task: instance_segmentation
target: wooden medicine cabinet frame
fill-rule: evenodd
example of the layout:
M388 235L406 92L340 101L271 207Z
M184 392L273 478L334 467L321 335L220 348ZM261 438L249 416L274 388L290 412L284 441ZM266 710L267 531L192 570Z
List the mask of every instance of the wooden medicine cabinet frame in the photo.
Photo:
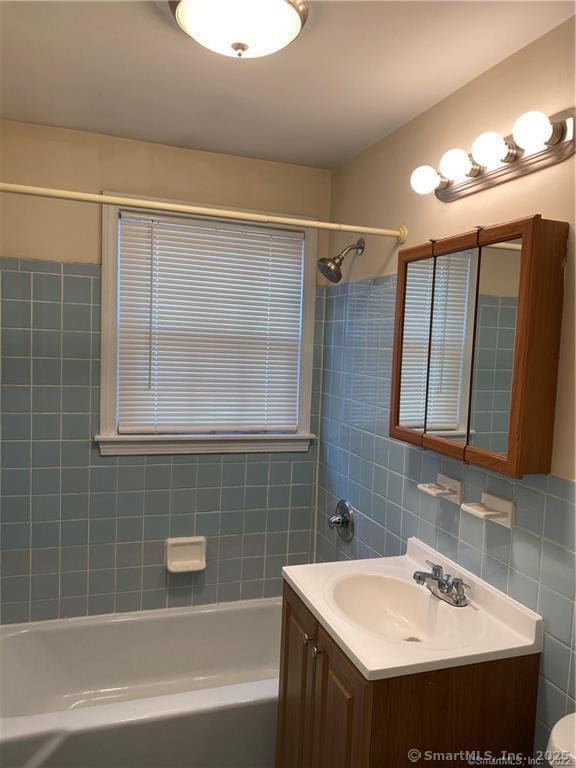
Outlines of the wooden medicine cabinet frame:
M485 228L399 251L391 395L390 437L490 470L517 478L527 474L546 474L550 472L555 409L563 292L563 273L569 224L562 222L542 219L540 215ZM480 271L483 247L518 239L522 241L513 358L507 453L497 453L469 444L470 420L468 415L466 440L460 442L399 425L402 352L407 275L409 263L463 250L479 248L478 275ZM471 399L474 364L473 352L469 379ZM474 330L477 322L478 301L474 309ZM432 295L431 316L434 299Z

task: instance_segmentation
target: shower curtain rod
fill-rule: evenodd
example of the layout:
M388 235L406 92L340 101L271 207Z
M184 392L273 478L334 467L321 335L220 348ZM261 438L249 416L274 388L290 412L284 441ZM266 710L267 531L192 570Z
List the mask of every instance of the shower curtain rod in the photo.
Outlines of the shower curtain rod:
M396 238L399 243L405 242L408 232L407 227L402 225L396 229L367 227L329 222L228 210L222 209L105 194L99 194L0 182L0 192L39 197L105 205L124 206L137 209L198 215L213 218L260 223L335 231L361 233L371 235Z

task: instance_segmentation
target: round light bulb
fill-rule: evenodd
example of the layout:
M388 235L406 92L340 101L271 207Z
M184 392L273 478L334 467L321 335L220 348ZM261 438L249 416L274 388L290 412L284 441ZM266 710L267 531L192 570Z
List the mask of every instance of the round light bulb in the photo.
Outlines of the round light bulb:
M472 163L466 151L462 149L451 149L442 156L439 166L440 172L444 178L455 181L464 179L472 168Z
M182 29L204 47L223 55L236 58L255 58L269 55L285 47L297 37L302 28L307 16L307 4L296 0L180 0L175 12L176 20Z
M553 127L551 122L546 114L540 111L529 111L520 116L516 121L513 128L513 134L514 142L528 153L532 153L544 149L547 143L552 136L553 132Z
M424 195L432 193L437 188L441 182L441 178L435 169L431 166L427 165L423 165L416 168L411 175L410 179L410 183L413 190L420 195Z
M490 131L482 134L475 140L472 146L472 155L475 162L489 170L496 168L503 162L509 151L508 146L502 136L498 132Z

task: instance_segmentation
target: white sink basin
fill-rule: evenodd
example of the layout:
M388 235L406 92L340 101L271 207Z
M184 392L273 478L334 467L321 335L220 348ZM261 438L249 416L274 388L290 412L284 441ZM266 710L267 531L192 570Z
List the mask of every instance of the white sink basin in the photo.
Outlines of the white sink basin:
M477 611L453 607L433 596L427 588L399 579L372 573L360 573L344 576L329 586L336 609L346 618L361 628L396 643L419 643L443 648L458 647L468 643L482 631Z
M341 648L369 680L374 680L443 668L537 653L542 649L542 618L418 540L411 538L405 556L285 567L283 571L284 578ZM455 607L437 598L423 585L417 585L412 578L415 570L429 570L426 560L442 565L446 572L470 585L468 590L469 604L464 607Z

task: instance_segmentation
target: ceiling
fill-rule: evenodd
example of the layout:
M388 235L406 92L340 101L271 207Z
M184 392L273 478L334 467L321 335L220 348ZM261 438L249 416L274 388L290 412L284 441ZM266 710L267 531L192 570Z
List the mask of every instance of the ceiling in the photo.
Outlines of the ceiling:
M573 2L375 2L336 0L312 1L308 22L299 38L285 50L264 59L237 61L207 51L178 29L165 2L0 2L0 115L9 119L86 130L179 146L326 167L335 167L574 14Z

